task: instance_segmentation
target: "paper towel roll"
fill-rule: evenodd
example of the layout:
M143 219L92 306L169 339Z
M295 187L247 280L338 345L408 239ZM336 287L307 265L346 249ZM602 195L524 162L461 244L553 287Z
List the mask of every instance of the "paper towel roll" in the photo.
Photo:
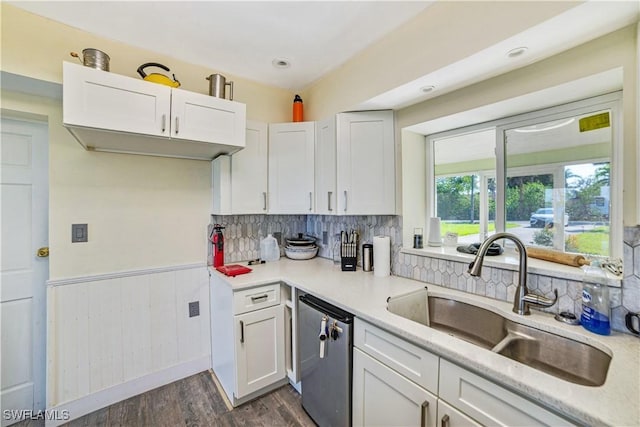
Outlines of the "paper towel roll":
M429 229L428 246L442 246L442 241L440 227L441 229L441 223L439 217L431 217L429 220Z
M374 272L374 276L385 277L390 275L390 262L391 258L390 237L388 236L374 236L373 240Z

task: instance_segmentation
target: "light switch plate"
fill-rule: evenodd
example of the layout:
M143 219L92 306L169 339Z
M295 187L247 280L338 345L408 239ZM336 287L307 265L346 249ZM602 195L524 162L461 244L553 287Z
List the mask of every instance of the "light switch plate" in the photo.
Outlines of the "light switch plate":
M199 301L194 301L196 302L192 302L188 303L189 309L189 317L194 317L199 316Z
M83 242L88 242L88 224L72 224L72 243Z

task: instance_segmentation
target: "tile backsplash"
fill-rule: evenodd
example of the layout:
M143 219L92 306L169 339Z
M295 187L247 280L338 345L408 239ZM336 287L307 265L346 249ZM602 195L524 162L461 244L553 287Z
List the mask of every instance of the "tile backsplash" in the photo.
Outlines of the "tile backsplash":
M390 215L376 216L286 215L213 215L212 224L219 223L225 226L225 262L235 262L259 258L259 241L268 234L281 233L282 238L291 237L301 232L318 238L319 256L329 259L333 258L333 245L342 230L356 230L359 235L358 265L361 265L361 244L372 242L374 236L381 235L390 236L392 252L391 274L510 302L513 300L517 272L503 268L485 266L479 279L466 274L468 263L402 253L402 217ZM624 228L624 275L621 288L610 288L612 328L619 331L628 332L624 324L624 317L628 311L640 312L640 225ZM581 297L582 285L580 281L562 279L546 275L529 273L527 278L530 291L551 297L554 288L558 290L558 303L546 310L550 312L569 311L579 315L581 311Z

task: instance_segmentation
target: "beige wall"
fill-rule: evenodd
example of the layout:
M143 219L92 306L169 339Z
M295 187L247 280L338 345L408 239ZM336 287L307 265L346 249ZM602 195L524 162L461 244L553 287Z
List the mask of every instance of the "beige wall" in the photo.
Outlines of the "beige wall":
M209 162L86 152L61 125L61 102L3 91L2 104L4 109L34 113L48 117L50 126L50 211L51 279L165 265L205 261L205 233L211 197L209 185ZM535 2L467 3L446 2L436 4L408 23L302 93L307 117L311 119L327 116L363 101L530 27L577 4L566 2L547 2L543 9ZM541 62L399 111L396 115L398 137L402 127L535 91L620 66L624 68L624 219L630 225L637 219L637 117L637 31L630 27ZM53 82L61 82L61 62L70 59L69 51L93 46L110 54L112 72L136 77L135 69L142 63L152 60L168 64L188 90L207 94L208 86L204 77L217 71L94 36L87 33L31 14L0 2L2 14L1 70ZM291 93L226 74L235 84L236 100L246 103L248 118L265 122L287 121L290 117ZM70 240L71 223L89 222L89 243L71 245ZM512 20L516 5L526 8L526 19ZM446 44L432 32L446 30Z
M94 152L85 151L61 124L62 110L61 101L2 91L2 113L27 112L48 118L50 146L50 202L49 215L50 279L56 279L145 268L206 262L206 228L208 224L211 200L210 179L210 162ZM72 223L88 223L89 241L85 243L71 243L71 227Z
M517 34L572 8L579 5L581 1L563 2L519 1L515 2L478 1L444 2L437 2L384 38L374 43L358 55L301 92L305 101L305 112L310 120L318 120L341 111L348 111L355 106L380 94L421 77Z
M79 61L68 54L72 51L81 53L82 49L90 47L102 50L110 56L110 71L116 73L138 78L137 69L141 64L148 62L158 62L168 66L180 81L183 89L208 95L209 82L204 78L214 73L221 73L234 82L234 100L247 104L247 118L264 122L278 122L290 120L293 94L289 91L257 83L225 72L186 62L164 55L137 48L123 43L99 37L86 32L30 13L4 3L0 3L2 19L2 39L1 66L3 71L58 83L62 83L62 61Z
M623 68L623 180L624 194L623 218L625 225L635 225L637 220L638 174L637 167L638 147L637 122L637 59L636 54L637 32L635 24L550 58L511 72L398 111L396 115L398 129L404 127L476 108L548 88L619 67Z
M206 230L211 206L210 162L91 152L85 151L62 125L62 101L15 93L4 90L2 94L2 112L36 114L48 118L50 143L50 194L49 243L51 248L50 278L55 279L164 266L206 262ZM95 47L111 55L111 72L137 77L136 69L142 63L152 61L166 64L174 71L186 90L208 94L207 75L220 71L180 61L110 40L104 39L1 3L2 23L1 70L55 83L62 83L62 61L76 61L68 55L71 50L80 52L85 47ZM265 122L287 121L290 117L292 93L226 74L235 84L235 100L247 103L247 118ZM71 244L71 227L72 223L89 223L89 242Z

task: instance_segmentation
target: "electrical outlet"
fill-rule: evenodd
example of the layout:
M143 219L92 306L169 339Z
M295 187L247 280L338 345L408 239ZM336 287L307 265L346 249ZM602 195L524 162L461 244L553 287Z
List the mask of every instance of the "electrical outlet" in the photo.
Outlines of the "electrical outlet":
M282 233L280 232L275 232L274 231L273 236L277 241L278 245L282 245Z
M194 301L196 302L192 302L188 303L189 311L189 317L194 317L199 316L200 312L199 311L199 301Z
M327 245L328 243L328 233L327 231L323 231L322 234L322 243L323 245Z
M72 224L72 243L83 242L88 242L88 224Z

